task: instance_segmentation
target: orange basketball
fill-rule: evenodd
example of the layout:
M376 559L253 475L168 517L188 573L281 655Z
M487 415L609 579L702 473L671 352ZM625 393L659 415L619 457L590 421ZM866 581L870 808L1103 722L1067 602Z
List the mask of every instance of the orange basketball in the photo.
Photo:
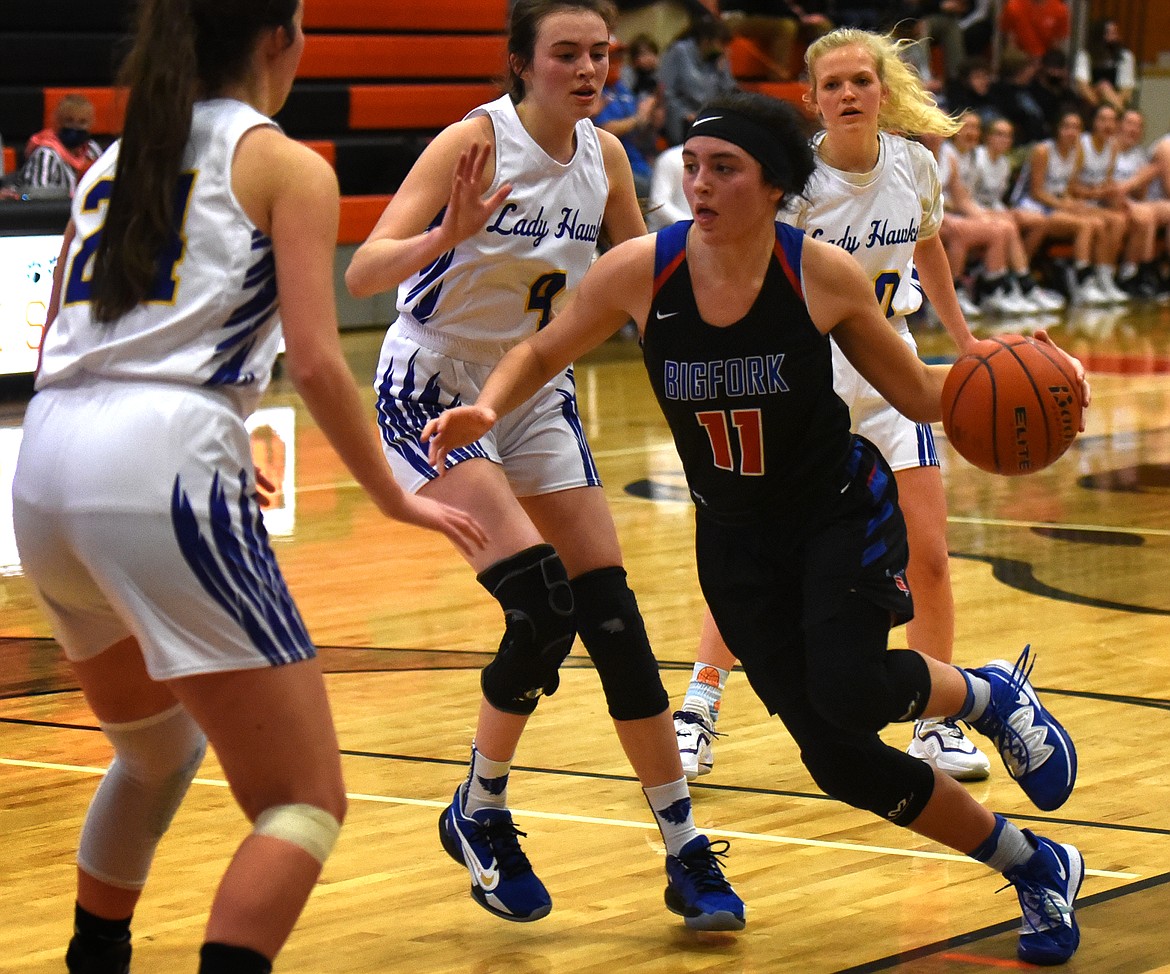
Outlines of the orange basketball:
M1018 335L1002 335L980 341L956 361L945 381L942 394L943 425L948 438L959 454L981 470L1011 476L1034 473L1052 464L1068 449L1078 432L1081 420L1081 406L1077 382L1071 368L1060 352L1029 337Z

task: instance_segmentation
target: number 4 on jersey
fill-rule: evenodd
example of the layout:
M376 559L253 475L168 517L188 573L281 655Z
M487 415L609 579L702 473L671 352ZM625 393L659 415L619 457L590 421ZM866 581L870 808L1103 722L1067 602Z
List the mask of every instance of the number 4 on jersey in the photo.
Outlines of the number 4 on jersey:
M529 288L529 295L526 307L526 311L538 313L539 317L537 325L537 330L543 329L551 319L555 297L566 287L567 275L562 271L554 271L539 276Z

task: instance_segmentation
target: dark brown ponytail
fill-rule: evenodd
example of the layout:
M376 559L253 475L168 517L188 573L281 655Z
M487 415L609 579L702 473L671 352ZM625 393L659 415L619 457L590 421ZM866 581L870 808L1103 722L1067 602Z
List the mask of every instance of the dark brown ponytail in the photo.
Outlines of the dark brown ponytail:
M158 257L174 233L176 184L189 135L195 100L216 95L224 85L240 78L246 71L256 39L262 30L284 25L291 41L297 0L257 0L241 4L234 0L142 0L138 11L134 43L121 69L120 84L130 90L115 177L103 231L95 254L92 289L95 319L109 323L145 301L155 281Z

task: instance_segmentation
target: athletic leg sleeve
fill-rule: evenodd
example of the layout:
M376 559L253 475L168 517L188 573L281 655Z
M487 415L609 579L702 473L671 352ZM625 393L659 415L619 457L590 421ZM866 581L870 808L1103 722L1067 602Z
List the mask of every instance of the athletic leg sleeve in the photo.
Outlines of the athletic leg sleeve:
M860 739L805 741L801 751L801 758L817 785L828 795L854 807L867 810L904 828L914 821L930 799L934 785L934 772L927 763L889 746L874 736Z
M656 716L668 708L669 703L633 592L628 588L624 567L612 566L585 573L572 581L577 629L601 680L610 715L616 720L635 720Z
M541 695L552 695L559 685L559 667L571 649L574 634L573 595L564 566L552 546L544 544L534 546L491 566L477 576L478 581L498 600L505 613L505 631L496 656L482 671L481 684L484 695L493 706L504 712L527 715L533 712Z
M889 611L854 593L843 601L841 610L830 618L810 626L806 633L807 646L808 694L813 707L834 726L859 734L875 733L889 723L910 721L918 717L929 699L931 683L927 665L918 653L905 650L887 650Z
M110 885L128 889L141 889L145 884L157 844L169 826L203 758L207 741L197 724L180 705L162 713L134 722L101 725L116 754L88 810L78 852L78 865L91 876Z

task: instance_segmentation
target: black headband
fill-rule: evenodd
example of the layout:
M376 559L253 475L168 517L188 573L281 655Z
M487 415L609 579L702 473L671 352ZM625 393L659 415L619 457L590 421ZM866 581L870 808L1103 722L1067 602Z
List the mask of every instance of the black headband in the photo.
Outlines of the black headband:
M790 171L785 150L775 132L751 118L731 111L714 108L699 113L686 135L687 140L695 136L704 136L721 139L738 146L760 163L767 178L782 189L786 188L782 177Z

